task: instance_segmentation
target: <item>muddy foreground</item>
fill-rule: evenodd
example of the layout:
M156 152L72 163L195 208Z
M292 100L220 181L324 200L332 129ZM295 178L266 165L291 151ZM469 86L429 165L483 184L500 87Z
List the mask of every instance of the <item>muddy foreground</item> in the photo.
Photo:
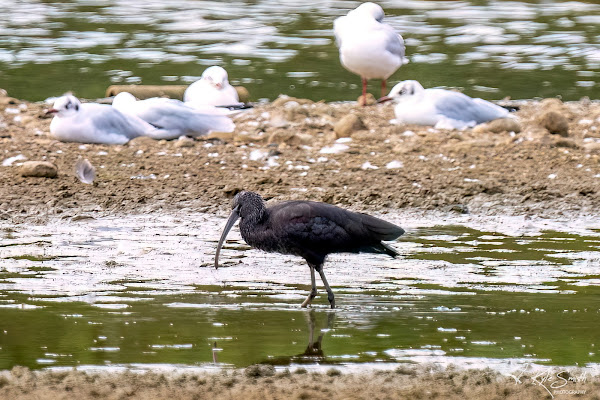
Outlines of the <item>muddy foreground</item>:
M393 371L377 371L354 374L346 374L332 368L323 373L307 372L304 368L275 372L271 366L252 366L242 370L217 372L169 374L149 372L141 374L129 372L121 373L88 373L77 371L55 372L33 372L23 367L16 367L0 376L0 398L5 399L113 399L163 399L167 398L184 399L347 399L465 399L573 399L578 398L597 399L600 392L600 381L597 376L590 376L580 371L560 372L506 376L491 370L457 370L452 367L442 370L432 365L402 366ZM554 373L561 373L558 379Z
M489 128L478 127L461 132L389 124L394 115L392 104L361 108L353 104L327 104L281 97L271 104L260 105L237 116L235 134L212 134L209 138L167 141L138 138L123 146L62 143L49 136L49 119L42 115L46 106L4 97L0 103L0 157L6 166L0 166L0 218L20 221L25 219L42 222L49 216L95 217L105 213L143 213L184 209L190 212L225 212L233 195L241 189L253 190L274 200L303 199L323 201L358 210L412 209L484 214L524 214L553 217L575 214L594 214L600 209L600 103L587 100L563 104L557 99L512 103L520 106L516 121ZM48 160L58 167L58 178L21 177L21 162ZM87 158L97 169L97 177L92 185L82 184L72 170L78 157ZM8 158L20 155L20 159L10 162ZM336 126L345 117L346 126Z

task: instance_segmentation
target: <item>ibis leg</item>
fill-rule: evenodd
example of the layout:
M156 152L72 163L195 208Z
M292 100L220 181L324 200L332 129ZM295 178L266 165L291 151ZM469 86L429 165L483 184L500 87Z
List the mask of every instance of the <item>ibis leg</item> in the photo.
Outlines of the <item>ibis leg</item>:
M309 264L309 266L311 274L311 282L312 286L311 291L306 299L301 305L301 307L305 308L310 305L312 301L317 294L315 275L315 268L313 265Z
M319 273L322 281L327 291L328 295L328 299L330 303L332 309L335 308L335 300L333 292L329 284L328 283L323 270L322 265L320 269L319 268Z

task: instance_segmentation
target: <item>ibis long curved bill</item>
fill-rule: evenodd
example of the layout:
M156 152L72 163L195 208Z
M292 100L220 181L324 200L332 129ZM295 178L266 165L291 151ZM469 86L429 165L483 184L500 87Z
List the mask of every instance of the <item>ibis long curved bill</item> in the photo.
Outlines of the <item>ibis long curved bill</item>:
M215 269L218 269L218 260L221 249L227 235L239 217L238 209L236 206L233 210L228 219L222 234L218 243L218 244L215 256Z

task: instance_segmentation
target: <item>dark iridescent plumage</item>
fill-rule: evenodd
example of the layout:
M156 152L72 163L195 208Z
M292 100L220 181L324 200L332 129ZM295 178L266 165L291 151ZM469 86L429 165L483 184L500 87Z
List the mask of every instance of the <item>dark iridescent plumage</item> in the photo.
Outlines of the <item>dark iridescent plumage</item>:
M307 306L316 295L316 286L314 276L314 269L319 273L328 292L328 297L333 309L335 303L333 294L325 278L322 267L328 254L344 252L356 253L360 252L383 253L395 257L398 253L391 247L381 241L394 240L403 234L404 230L398 226L366 214L353 212L325 203L306 201L286 201L267 208L262 198L256 193L244 191L235 196L233 203L233 210L221 237L215 259L215 267L218 267L218 257L223 240L239 216L240 219L240 231L243 239L250 245L260 250L300 256L306 260L311 270L312 291L302 306Z

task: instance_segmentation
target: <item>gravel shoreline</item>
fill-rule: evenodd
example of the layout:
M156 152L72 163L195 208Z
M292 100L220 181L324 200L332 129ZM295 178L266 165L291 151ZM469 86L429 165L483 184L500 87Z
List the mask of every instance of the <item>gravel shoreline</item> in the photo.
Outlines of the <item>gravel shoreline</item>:
M489 215L504 214L534 215L551 217L597 213L600 207L600 103L587 101L561 103L558 99L512 102L521 108L516 114L520 132L491 132L504 125L458 131L435 130L427 127L392 125L393 105L359 107L352 103L325 104L303 99L281 97L272 103L260 105L235 117L236 131L232 134L211 134L209 138L166 141L137 138L122 146L63 143L55 140L48 134L50 119L43 116L46 105L5 98L0 104L0 118L4 125L0 137L3 164L0 168L0 218L17 222L26 220L43 222L47 216L93 216L99 213L143 213L187 209L203 212L227 212L230 198L241 189L255 190L270 200L307 199L327 202L359 210L414 209ZM57 178L22 177L23 161L49 161L57 167ZM93 185L82 184L75 176L73 170L78 157L88 158L98 171ZM552 134L544 126L544 118L550 111L568 120L568 133ZM514 128L514 121L509 121L508 128Z

